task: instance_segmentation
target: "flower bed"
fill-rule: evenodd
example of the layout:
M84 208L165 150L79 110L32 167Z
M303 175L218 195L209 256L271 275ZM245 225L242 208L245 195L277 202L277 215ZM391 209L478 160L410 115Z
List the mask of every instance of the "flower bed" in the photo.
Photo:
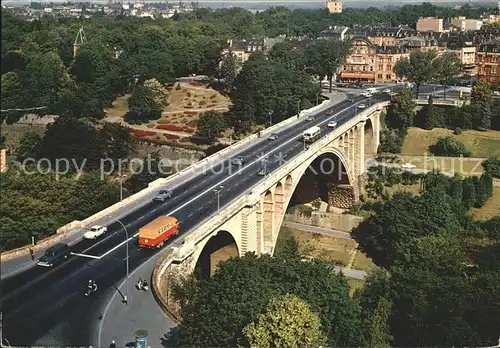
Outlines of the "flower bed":
M184 114L190 116L196 116L198 113L199 112L193 111L185 111Z
M181 126L169 124L160 124L155 127L158 129L160 129L174 131L190 133L194 133L195 131L194 129L186 126Z
M140 137L148 136L152 136L156 134L156 132L145 130L139 129L129 128L130 130L135 136Z
M181 138L177 135L173 134L164 134L164 135L167 139L174 140L179 139Z

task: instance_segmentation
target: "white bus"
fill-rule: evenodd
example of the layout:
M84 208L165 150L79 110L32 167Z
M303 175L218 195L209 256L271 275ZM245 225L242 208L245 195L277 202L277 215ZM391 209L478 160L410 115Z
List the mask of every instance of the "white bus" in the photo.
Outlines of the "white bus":
M320 127L316 126L312 127L303 132L303 140L306 142L312 143L313 142L320 138L321 132L321 131Z

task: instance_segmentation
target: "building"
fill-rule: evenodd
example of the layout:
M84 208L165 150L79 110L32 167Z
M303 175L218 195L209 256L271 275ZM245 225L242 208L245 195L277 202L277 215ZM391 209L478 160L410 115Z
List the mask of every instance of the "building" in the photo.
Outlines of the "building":
M476 55L477 53L476 46L473 45L472 42L466 42L460 45L452 44L446 48L446 52L452 52L456 54L460 61L462 65L462 74L469 76L473 76L477 74L476 65Z
M409 58L410 54L410 50L406 47L392 46L376 46L376 62L375 83L385 83L396 82L397 78L394 69L396 62L400 60L400 59Z
M477 67L477 75L479 80L481 80L493 83L500 83L500 38L497 38L480 45L477 50L477 55L476 59Z
M484 23L480 20L472 19L467 19L464 17L459 17L451 19L451 24L457 28L462 31L476 31L480 30L483 24Z
M331 13L342 13L342 1L340 0L335 0L333 1L327 1L326 3L326 7L329 11Z
M440 33L443 32L443 19L441 18L429 17L421 17L417 22L416 29L420 32L436 32Z
M376 47L367 37L360 36L351 38L350 42L352 46L350 54L340 68L339 76L342 82L370 83L374 83L376 79L376 62L377 52Z
M396 45L406 47L412 51L417 50L428 51L432 50L439 51L439 44L437 40L432 38L423 38L419 36L412 36L404 38L396 40Z
M247 61L251 53L259 51L264 53L264 40L262 39L238 40L234 40L230 39L227 43L226 47L223 48L222 52L222 56L224 56L230 52L234 55L239 63L243 63Z
M340 26L330 26L328 29L321 31L318 38L323 39L333 38L342 41L346 40L347 36L347 33L349 29L348 27Z

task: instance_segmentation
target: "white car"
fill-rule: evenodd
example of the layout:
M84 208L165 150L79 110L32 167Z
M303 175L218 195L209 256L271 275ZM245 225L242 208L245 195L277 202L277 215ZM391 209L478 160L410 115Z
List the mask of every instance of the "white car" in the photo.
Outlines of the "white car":
M84 234L83 239L96 239L101 236L107 232L107 227L96 225L94 226L93 226Z
M366 107L366 105L364 104L359 104L358 107L358 109L365 109Z
M391 93L391 89L385 89L381 92L388 94L390 94Z
M410 163L405 163L401 165L402 168L407 169L412 169L416 168L416 166Z
M331 128L335 128L337 126L337 122L333 121L330 121L327 126L327 127Z
M366 93L362 93L361 95L367 98L368 98L372 97L372 93L368 92L364 92Z

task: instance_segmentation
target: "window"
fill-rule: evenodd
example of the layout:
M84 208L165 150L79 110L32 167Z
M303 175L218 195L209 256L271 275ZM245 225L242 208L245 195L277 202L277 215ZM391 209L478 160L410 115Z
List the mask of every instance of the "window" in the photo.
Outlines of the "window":
M370 71L373 72L373 66L370 66Z
M389 74L387 74L386 77L387 80L390 80L391 79L391 75Z
M378 79L380 79L380 81L383 77L383 75L382 74L378 74Z

